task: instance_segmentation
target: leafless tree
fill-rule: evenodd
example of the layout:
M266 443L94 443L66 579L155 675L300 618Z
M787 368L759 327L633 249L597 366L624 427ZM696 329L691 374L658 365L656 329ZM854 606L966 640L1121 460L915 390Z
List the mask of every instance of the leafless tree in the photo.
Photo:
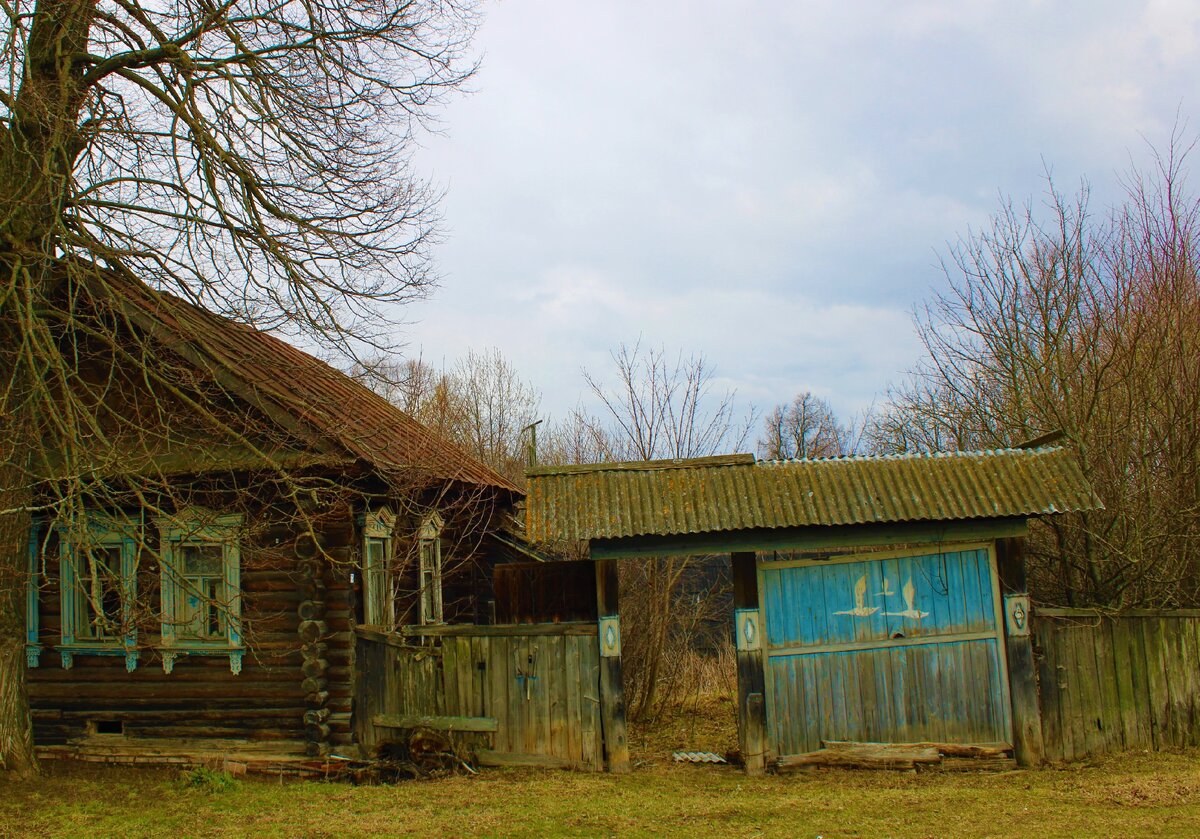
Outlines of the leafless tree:
M839 421L828 402L806 390L796 396L791 403L776 406L764 418L763 433L758 442L759 456L769 459L815 458L837 457L853 453L856 433L852 427Z
M412 138L438 101L472 72L462 57L475 23L469 2L419 0L391 3L350 0L182 0L168 5L124 0L14 0L2 6L6 26L0 34L0 424L0 763L18 775L34 769L22 656L24 559L33 504L70 508L99 475L137 477L136 465L98 454L120 450L115 441L139 439L134 420L103 408L120 371L134 370L133 379L200 414L204 408L178 379L164 373L150 343L129 346L130 326L118 316L81 317L113 297L105 277L131 278L262 328L281 330L347 353L383 340L386 306L422 293L432 281L428 255L436 196L407 166ZM78 367L82 357L110 359L108 378L92 382ZM197 424L240 434L218 411L208 411Z
M669 355L664 347L646 349L640 344L624 345L612 354L614 367L611 381L585 370L584 380L602 408L600 418L577 410L565 438L577 444L577 450L598 454L609 460L643 460L699 457L739 450L744 446L755 416L739 421L733 391L714 392L715 370L703 356ZM662 557L621 563L621 615L623 623L622 655L625 667L630 713L634 719L658 713L687 684L686 675L678 666L701 632L714 624L726 628L728 616L718 613L722 586L699 578L700 563L694 557Z
M1113 607L1195 606L1200 600L1200 435L1195 418L1200 407L1200 295L1197 268L1200 251L1200 201L1186 187L1187 146L1176 137L1165 154L1155 156L1151 171L1131 174L1125 202L1103 218L1090 214L1087 186L1071 199L1051 188L1046 211L1006 204L987 229L960 242L946 265L950 288L918 312L917 323L928 357L908 382L893 390L872 431L871 447L883 452L951 448L973 449L1010 445L1059 429L1076 449L1107 510L1052 519L1034 534L1032 580L1039 598L1068 605L1097 604Z

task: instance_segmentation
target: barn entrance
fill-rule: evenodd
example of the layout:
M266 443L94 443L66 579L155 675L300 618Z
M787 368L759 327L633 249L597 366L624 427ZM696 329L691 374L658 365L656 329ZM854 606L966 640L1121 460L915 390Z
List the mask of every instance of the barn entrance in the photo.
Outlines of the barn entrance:
M758 560L768 739L778 757L814 752L830 741L890 743L986 743L1011 748L1011 717L996 564L990 542L921 550L793 561Z

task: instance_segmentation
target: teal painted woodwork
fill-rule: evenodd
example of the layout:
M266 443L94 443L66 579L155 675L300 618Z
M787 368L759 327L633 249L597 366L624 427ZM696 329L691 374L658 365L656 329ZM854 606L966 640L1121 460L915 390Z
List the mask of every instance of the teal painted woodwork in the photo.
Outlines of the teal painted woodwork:
M60 522L56 527L59 535L61 643L57 646L63 669L71 669L76 655L122 656L128 672L135 670L138 662L137 633L133 615L136 592L137 551L134 522L93 514L83 523L72 526Z
M799 754L821 748L822 741L1011 743L1011 724L994 561L989 545L964 549L811 562L760 562L760 599L764 620L769 729L775 751L780 755Z
M25 647L27 667L34 668L39 666L42 647L40 641L39 579L39 559L41 552L41 537L44 526L44 522L34 519L28 543L28 578L26 584L26 643Z

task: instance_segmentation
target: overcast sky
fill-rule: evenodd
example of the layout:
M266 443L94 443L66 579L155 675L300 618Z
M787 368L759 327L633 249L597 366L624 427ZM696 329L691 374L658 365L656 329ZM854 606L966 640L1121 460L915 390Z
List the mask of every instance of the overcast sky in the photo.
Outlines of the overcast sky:
M483 63L472 89L443 112L444 136L426 138L415 165L444 189L445 242L435 251L442 284L429 300L407 308L404 353L449 366L469 348L498 347L543 394L543 413L560 418L581 399L581 367L604 374L610 349L639 340L706 356L741 400L766 408L806 389L826 397L844 414L861 409L918 360L910 309L944 282L937 262L947 243L987 219L1002 193L1023 199L1043 193L1046 165L1069 190L1086 174L1098 206L1119 196L1118 173L1146 157L1146 141L1164 144L1178 113L1198 129L1200 2L1075 0L777 2L503 0L489 3L476 41Z

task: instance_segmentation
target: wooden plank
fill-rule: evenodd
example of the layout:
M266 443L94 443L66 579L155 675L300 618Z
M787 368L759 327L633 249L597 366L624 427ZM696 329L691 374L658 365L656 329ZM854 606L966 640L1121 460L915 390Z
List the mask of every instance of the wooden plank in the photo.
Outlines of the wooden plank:
M566 638L559 636L550 639L551 665L548 669L549 723L549 753L564 758L572 758L567 737L567 730L578 723L569 717L568 693L578 689L577 685L568 684L566 677Z
M797 768L820 766L854 768L911 769L918 765L935 765L940 763L942 758L937 749L932 747L920 748L897 744L857 743L853 744L843 744L843 748L825 749L798 755L781 756L777 762L777 767L782 770Z
M576 768L575 764L569 760L555 756L539 754L528 754L479 749L475 753L476 761L480 766L499 767L523 767L553 769L571 769Z
M1034 657L1032 632L1023 636L1008 635L1003 616L998 630L1002 630L1010 700L1012 734L1016 760L1021 766L1037 766L1046 760L1046 750L1037 669ZM996 543L996 560L1001 594L1000 609L1003 613L1003 595L1008 594L1028 594L1026 562L1023 539L1002 539ZM1026 620L1031 620L1033 616L1027 615Z
M1182 642L1181 619L1174 617L1159 618L1163 636L1164 668L1167 684L1171 746L1179 748L1185 746L1190 738L1188 727L1190 720L1190 697L1184 672L1189 664L1186 660Z
M1159 618L1147 617L1141 619L1143 648L1147 669L1147 682L1149 690L1149 713L1154 749L1164 749L1171 746L1169 703L1170 699L1167 684L1165 655L1162 629Z
M442 716L400 715L377 714L372 719L373 724L380 727L405 729L420 728L448 731L493 732L498 731L498 720L492 717Z
M1167 610L1145 609L1132 609L1117 611L1089 608L1071 608L1043 607L1039 606L1036 610L1038 614L1050 617L1087 619L1101 617L1124 618L1163 618L1170 617L1193 618L1200 618L1200 609L1181 609Z
M400 631L403 637L438 637L455 636L488 637L545 635L569 635L596 636L598 627L592 622L564 622L562 623L490 625L450 625L405 626ZM374 633L380 636L384 633Z
M563 756L587 768L583 754L584 722L581 701L585 688L581 677L579 643L578 638L564 638L563 681L565 706L563 710L564 718L565 749Z
M591 559L598 561L625 558L661 556L683 556L732 552L763 552L867 546L893 544L918 544L945 545L955 542L1022 536L1028 531L1025 517L939 522L931 525L925 522L749 529L732 532L686 534L663 536L639 536L615 539L594 539L589 543Z
M630 764L626 725L621 656L600 656L598 663L600 674L600 711L603 740L608 770L615 773L630 772ZM615 560L597 560L596 565L596 589L598 613L601 617L619 615L618 575Z
M1102 741L1102 753L1110 753L1122 750L1123 742L1120 708L1120 700L1117 688L1117 675L1115 671L1115 657L1112 633L1112 620L1103 618L1091 631L1096 679L1098 689L1099 705L1097 717Z
M600 667L598 659L600 652L599 646L594 643L578 643L576 650L580 656L580 715L582 722L580 729L580 751L584 767L598 771L604 770L604 742L600 722Z
M758 642L756 650L738 649L736 653L738 684L738 711L739 743L746 773L751 776L765 773L766 730L765 685L762 630L763 618L760 603L756 557L754 553L744 552L731 554L731 566L734 588L734 609L736 617L738 610L759 610L756 627ZM735 634L743 631L735 628Z
M1134 749L1143 748L1137 726L1138 715L1137 698L1134 687L1134 674L1130 653L1128 620L1118 618L1110 621L1110 630L1112 649L1112 676L1116 693L1117 713L1121 746L1126 749Z
M511 751L510 736L511 725L508 718L507 677L508 679L507 656L507 637L490 637L484 639L488 646L487 657L488 691L488 715L495 717L499 720L499 728L493 740L494 749L501 751Z
M446 714L452 716L461 715L465 712L459 701L459 681L460 669L458 665L458 657L459 649L456 638L443 639L442 648L442 681L441 690Z

